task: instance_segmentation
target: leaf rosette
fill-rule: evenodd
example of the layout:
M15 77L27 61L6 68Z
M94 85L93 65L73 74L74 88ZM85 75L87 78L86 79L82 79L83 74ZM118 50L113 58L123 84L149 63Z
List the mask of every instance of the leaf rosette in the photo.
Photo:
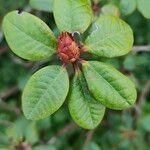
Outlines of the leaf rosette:
M112 109L121 110L133 106L136 99L136 92L134 84L128 78L111 66L103 62L94 61L90 61L81 55L87 53L97 57L110 58L121 56L127 54L132 49L133 43L133 34L131 28L122 20L117 17L119 16L104 15L100 16L94 22L93 14L89 0L53 0L53 9L54 16L57 26L61 32L59 37L55 37L50 28L39 18L27 12L18 13L18 11L12 11L5 16L3 22L3 28L6 39L12 51L17 55L26 60L35 61L44 60L50 58L54 55L57 55L60 60L61 58L62 65L53 65L45 67L34 73L27 83L23 92L22 99L23 112L27 119L33 120L37 120L45 118L57 111L62 106L67 96L69 110L72 117L77 124L82 127L88 129L93 129L100 123L104 115L106 107ZM68 72L70 71L66 66L71 63L75 73L73 79L70 77L70 88L69 85L69 77ZM73 33L78 33L79 36L83 35L88 30L92 31L82 40L78 41Z

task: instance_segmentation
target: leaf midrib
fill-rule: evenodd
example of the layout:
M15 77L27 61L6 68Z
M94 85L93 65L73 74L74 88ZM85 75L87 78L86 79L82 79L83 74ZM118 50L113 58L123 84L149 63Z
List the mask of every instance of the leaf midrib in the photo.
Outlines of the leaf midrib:
M88 42L86 42L89 48L90 46L90 48L94 45L101 44L102 42L108 39L113 38L121 34L122 33L127 33L127 30L123 31L122 29L120 32L115 33L113 32L108 34L111 36L105 36L101 41L101 39L98 41L92 44L91 44ZM92 35L90 35L89 38L92 38L90 36ZM89 40L88 38L87 40ZM112 36L112 34L113 34L113 35ZM88 43L89 43L89 44L88 45Z
M94 120L91 112L90 105L89 107L90 103L87 101L86 100L87 98L86 97L83 86L82 87L82 82L79 76L79 82L81 87L83 98L84 96L84 102L85 102L87 107L89 111L92 124L93 127L94 125ZM90 94L89 92L88 94ZM84 76L83 77L84 79Z
M122 97L123 100L127 103L129 104L127 105L132 105L130 102L125 99L125 97L124 97L120 94L121 93L117 91L117 89L112 86L102 75L97 72L97 70L96 70L91 66L93 65L89 65L90 68L97 74L99 75L97 76L101 76L104 81L106 81L106 83L108 83L111 87L113 89L118 93L120 97Z
M34 41L46 47L52 51L53 49L47 45L38 40L33 38L33 37L29 35L25 32L23 31L17 26L8 19L6 19L12 26L16 28L16 30L19 30L20 32L28 37Z
M44 95L43 93L34 107L35 109L34 109L30 112L30 116L32 116L34 113L36 109L36 107L40 104L41 100L44 96ZM63 71L62 69L59 73L59 75L58 73L54 81L50 83L53 84L55 81L56 83L56 81L60 75ZM48 90L49 86L47 86L46 91Z

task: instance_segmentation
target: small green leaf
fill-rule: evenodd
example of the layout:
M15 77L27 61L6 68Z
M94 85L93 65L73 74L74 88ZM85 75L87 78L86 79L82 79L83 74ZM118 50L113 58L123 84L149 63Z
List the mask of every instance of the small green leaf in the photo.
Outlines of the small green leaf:
M148 132L150 132L150 114L143 116L140 121L140 126L145 130Z
M139 11L142 13L145 18L150 19L150 0L137 0L137 5L139 6L137 6Z
M89 0L54 0L54 8L53 6L55 20L58 27L61 31L66 31L71 32L78 31L82 33L83 32L87 29L90 24L92 20L93 15L92 12L91 6L89 4Z
M66 69L63 68L59 66L49 66L40 70L33 75L29 80L26 86L25 87L22 98L23 111L27 119L36 120L42 119L47 117L52 114L59 109L65 100L66 97L68 92L69 86L69 82L68 75Z
M105 107L95 100L91 95L88 89L87 84L85 79L79 70L75 75L73 80L72 82L70 94L69 101L69 110L72 117L77 124L82 127L88 129L92 129L96 127L101 121L104 115L105 111Z
M44 144L42 145L38 145L33 148L33 150L58 150L56 147L51 144L49 145Z
M88 0L89 5L91 6L91 0Z
M108 5L104 5L101 10L102 14L105 15L110 15L119 17L120 15L120 13L118 7L112 4L106 4Z
M43 21L36 17L26 12L18 13L18 11L14 11L9 13L5 16L3 23L3 28L6 39L10 47L15 54L25 59L34 61L41 60L48 58L53 54L54 54L56 47L56 40L54 36L49 28Z
M83 69L85 77L87 81L90 92L92 92L92 93L96 100L97 100L107 107L113 109L121 110L122 109L127 108L131 106L135 103L136 97L136 90L134 85L129 79L114 68L111 66L101 62L91 61L89 62L83 63Z
M95 23L96 29L89 35L85 41L85 44L89 53L99 56L103 57L107 57L109 58L123 55L127 53L132 49L133 43L133 34L131 28L123 21L117 17L111 16L100 16L96 22Z
M136 8L137 3L136 0L121 0L120 3L120 7L121 11L124 15L128 15L134 12Z
M52 12L52 10L53 0L30 0L30 6L35 9L43 11Z
M130 55L127 55L129 56L125 57L123 64L124 68L127 70L131 71L135 70L136 66L137 58L136 60L136 55L132 55L134 54Z

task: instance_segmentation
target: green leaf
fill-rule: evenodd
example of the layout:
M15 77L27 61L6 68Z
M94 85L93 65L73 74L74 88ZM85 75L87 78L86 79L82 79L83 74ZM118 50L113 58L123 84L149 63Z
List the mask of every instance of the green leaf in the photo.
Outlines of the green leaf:
M37 143L39 141L38 132L35 122L30 122L26 127L25 135L26 139L27 142L31 144Z
M53 0L30 0L30 6L35 9L43 11L52 12L52 10Z
M88 0L88 3L91 7L91 0Z
M69 110L72 117L77 124L82 127L88 129L92 129L96 127L101 121L104 115L105 111L105 107L95 100L91 95L88 89L87 84L85 79L81 73L80 71L76 72L76 73L72 82L70 94L69 101Z
M105 15L110 15L119 17L120 15L120 13L118 7L112 4L106 4L108 5L104 5L101 10L102 14Z
M142 117L140 121L140 124L143 129L148 132L150 132L150 114L147 115Z
M26 86L25 87L22 98L23 112L27 119L36 120L42 119L47 117L52 114L59 109L65 100L66 97L68 92L69 86L69 82L68 75L66 69L59 66L49 66L40 70L33 75L29 80Z
M128 55L124 60L123 65L125 69L131 71L135 70L136 66L137 58L136 60L136 55L135 55L131 54L133 55Z
M135 103L136 97L136 90L134 85L129 79L114 68L111 66L101 62L91 61L89 62L87 62L83 63L83 69L85 77L87 81L90 92L92 93L96 100L97 100L107 107L113 109L121 110L122 109L127 108L131 106Z
M93 17L91 6L89 4L89 0L54 0L54 16L56 23L58 27L61 31L66 31L71 32L78 31L82 33L83 32L86 30L92 21L92 17Z
M137 4L138 10L142 13L145 18L150 19L150 0L137 0Z
M120 7L121 11L124 15L128 15L134 12L136 8L137 3L136 0L121 0L120 3Z
M25 137L25 133L26 127L28 124L29 123L27 119L26 121L26 119L22 117L18 119L14 122L13 123L13 124L8 127L6 131L7 136L13 140L11 141L19 141Z
M87 150L102 150L100 146L101 145L99 145L95 142L90 141L90 143L88 143L87 148Z
M85 44L89 53L96 55L96 56L107 57L109 58L123 55L127 53L132 49L133 43L133 34L131 28L123 21L117 17L111 16L100 16L96 22L95 21L96 30L95 30L89 35L85 41Z
M43 21L36 17L26 12L18 13L18 11L14 11L9 13L5 16L3 23L3 28L6 39L10 47L15 54L25 59L34 61L41 60L48 58L53 54L54 54L56 47L56 40L54 36L49 28Z
M47 145L43 144L45 145L39 145L34 147L33 150L58 150L55 146L51 145Z
M21 140L25 138L25 139L28 143L33 144L37 142L38 142L39 139L37 130L35 122L31 122L24 118L25 117L21 117L14 122L13 123L12 125L7 128L6 133L9 138L13 140L11 141L17 142L17 143Z

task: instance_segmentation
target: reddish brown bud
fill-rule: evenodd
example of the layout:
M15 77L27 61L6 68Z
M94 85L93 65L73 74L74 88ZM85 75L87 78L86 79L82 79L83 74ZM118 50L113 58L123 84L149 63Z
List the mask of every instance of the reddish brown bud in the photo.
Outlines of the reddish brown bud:
M95 15L97 13L100 11L100 7L98 3L94 3L92 6L92 9Z
M76 61L78 58L79 60L80 53L80 49L74 39L71 34L67 32L63 32L62 35L61 33L58 39L58 46L57 44L58 48L57 46L58 55L63 62L68 63L72 63Z

